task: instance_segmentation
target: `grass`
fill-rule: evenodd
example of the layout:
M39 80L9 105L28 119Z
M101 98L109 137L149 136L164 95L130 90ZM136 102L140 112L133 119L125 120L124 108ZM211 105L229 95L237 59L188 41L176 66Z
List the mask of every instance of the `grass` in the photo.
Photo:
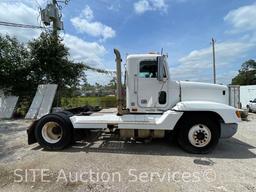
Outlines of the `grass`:
M92 96L91 97L85 96L79 96L77 97L62 97L61 100L61 107L65 109L73 108L87 105L94 106L98 106L102 108L107 108L116 107L116 97L114 96L104 96L100 97ZM13 116L15 118L21 118L25 117L26 113L27 113L30 106L30 103L26 101L27 102L22 102L17 108Z
M61 107L66 108L70 108L82 106L88 105L93 106L99 106L103 108L117 107L116 106L116 97L114 96L93 97L86 97L80 96L78 97L74 97L70 98L64 97L61 98Z

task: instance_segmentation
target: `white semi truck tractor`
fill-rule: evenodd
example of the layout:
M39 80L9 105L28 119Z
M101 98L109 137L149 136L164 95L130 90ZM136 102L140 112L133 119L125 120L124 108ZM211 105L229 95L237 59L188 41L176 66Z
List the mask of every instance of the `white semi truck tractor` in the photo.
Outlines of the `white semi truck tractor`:
M172 81L169 73L167 61L167 56L155 53L149 54L132 54L127 56L125 74L125 86L122 85L121 78L121 64L122 60L118 49L113 49L116 56L117 92L117 112L108 113L100 112L82 113L78 110L74 110L59 112L48 114L41 118L33 122L27 131L29 144L37 142L44 148L50 150L60 150L70 145L75 139L75 135L83 133L87 133L93 130L106 131L117 135L121 138L145 139L162 138L172 135L171 139L176 139L181 148L190 153L207 153L213 150L220 138L228 138L233 136L237 132L238 123L241 119L239 109L229 106L228 93L228 87L223 85L184 81ZM122 93L125 88L126 97Z

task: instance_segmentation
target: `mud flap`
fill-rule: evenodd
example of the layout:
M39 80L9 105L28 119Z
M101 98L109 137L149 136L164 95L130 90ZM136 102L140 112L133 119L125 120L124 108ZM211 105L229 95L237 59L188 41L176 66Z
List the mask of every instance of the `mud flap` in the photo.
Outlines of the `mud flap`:
M27 131L28 139L28 143L29 145L33 144L37 142L35 136L34 131L36 126L38 122L38 120L34 120L36 121L33 121L31 125L28 127Z

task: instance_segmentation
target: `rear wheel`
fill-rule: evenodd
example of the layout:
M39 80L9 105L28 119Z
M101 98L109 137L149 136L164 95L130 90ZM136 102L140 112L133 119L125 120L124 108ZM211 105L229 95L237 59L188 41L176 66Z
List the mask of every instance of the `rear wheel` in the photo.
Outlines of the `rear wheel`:
M45 124L41 130L41 132L43 139L49 143L54 144L58 142L63 136L63 132L61 127L57 122L51 121Z
M71 125L63 118L57 115L51 114L47 115L39 120L35 129L35 136L38 143L44 148L50 150L55 150L62 149L66 147L71 143L72 139L72 127L68 126Z
M188 152L193 153L202 154L211 152L215 147L217 144L220 136L220 132L219 125L210 119L210 118L203 117L199 119L192 118L194 119L185 119L182 124L179 128L178 133L178 142L182 149L183 149Z

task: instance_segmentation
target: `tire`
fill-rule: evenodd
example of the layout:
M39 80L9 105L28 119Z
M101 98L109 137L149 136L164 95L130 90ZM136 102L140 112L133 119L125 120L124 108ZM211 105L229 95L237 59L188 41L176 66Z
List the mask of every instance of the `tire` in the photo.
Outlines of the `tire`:
M179 127L177 139L179 144L181 148L187 152L197 154L205 154L211 152L216 146L220 137L220 128L218 123L216 123L211 119L207 117L202 117L198 118L184 118L183 121Z
M72 131L73 129L70 122L66 120L68 119L63 118L63 114L59 114L55 113L56 114L50 114L45 116L40 119L36 126L35 131L35 136L37 141L42 148L49 150L58 150L62 149L66 147L71 143L72 139Z

